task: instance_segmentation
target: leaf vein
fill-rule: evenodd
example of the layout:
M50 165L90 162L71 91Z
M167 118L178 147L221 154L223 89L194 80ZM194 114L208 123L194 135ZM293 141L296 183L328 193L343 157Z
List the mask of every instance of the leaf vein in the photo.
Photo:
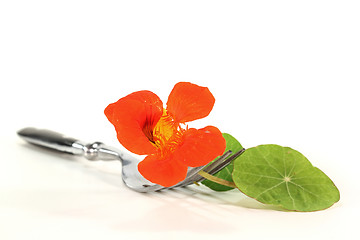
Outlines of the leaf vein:
M284 177L282 173L276 168L270 164L270 163L261 151L258 150L258 151L263 158L269 166L275 170L280 176Z
M296 186L309 193L315 196L316 197L321 199L318 195L308 190L300 185L295 183L291 181L289 182Z
M269 176L258 174L247 172L241 172L244 174L252 175L261 177L266 178L276 179L279 180L283 181L283 178Z
M277 187L286 181L283 181L275 185L270 188L267 189L259 194L255 197L256 199L260 196L269 191Z
M253 186L257 183L263 178L261 176L258 180L253 183L251 184L253 185L250 185L243 189L246 190L248 190L246 189L250 186Z
M293 208L296 208L295 203L295 201L291 194L289 189L288 182L285 182L288 194L291 200L292 200Z
M286 166L285 157L285 152L283 147L282 149L283 155L282 159L283 159L284 174L284 177L287 176Z
M293 172L294 168L295 170L296 163L295 165L296 161L294 159L293 161L293 165L290 171L289 170L289 175L287 176L291 176Z

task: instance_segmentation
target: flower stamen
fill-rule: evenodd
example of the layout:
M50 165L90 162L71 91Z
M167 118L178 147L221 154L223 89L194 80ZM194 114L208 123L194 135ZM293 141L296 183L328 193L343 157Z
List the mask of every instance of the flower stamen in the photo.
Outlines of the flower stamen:
M185 131L180 124L175 122L172 116L168 114L165 108L162 116L153 129L149 133L147 136L150 142L160 151L162 156L166 155L173 152L177 146L181 143L181 139L184 131ZM148 129L145 130L148 131Z

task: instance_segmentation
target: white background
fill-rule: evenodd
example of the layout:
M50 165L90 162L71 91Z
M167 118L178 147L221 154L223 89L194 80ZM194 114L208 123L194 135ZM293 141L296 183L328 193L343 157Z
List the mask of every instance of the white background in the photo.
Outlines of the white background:
M4 1L0 1L0 79L2 84L0 98L1 115L0 138L0 239L177 239L206 237L210 239L340 239L359 239L358 225L359 207L359 131L360 29L360 1L106 1L65 1ZM247 148L266 143L274 143L294 148L305 154L313 164L328 174L340 189L342 200L328 210L311 213L282 212L270 209L236 192L214 193L201 187L151 194L139 194L125 187L120 179L120 163L92 163L28 146L15 134L18 129L29 126L52 129L85 140L99 140L120 148L111 125L102 112L108 104L134 91L147 89L157 93L165 102L174 84L179 81L189 81L209 88L217 100L210 117L190 124L196 127L214 125L234 136Z

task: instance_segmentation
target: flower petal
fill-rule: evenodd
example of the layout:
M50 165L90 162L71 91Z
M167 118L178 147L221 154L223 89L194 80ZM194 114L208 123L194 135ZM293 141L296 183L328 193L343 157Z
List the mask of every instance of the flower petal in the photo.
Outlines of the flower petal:
M213 160L218 156L224 153L226 146L226 142L221 133L216 127L210 126L206 127L198 130L193 128L188 129L183 136L182 143L178 146L174 152L174 159L180 162L182 162L186 165L191 167L195 167L202 166L207 164Z
M206 117L211 111L215 102L215 99L207 87L201 87L197 85L191 83L185 82L178 82L174 87L172 91L169 96L167 103L167 110L172 116L176 122L182 123L187 122Z
M117 133L117 137L119 141L125 148L134 153L139 154L150 154L156 152L156 148L151 142L152 130L161 117L163 112L163 104L157 95L149 91L139 91L128 95L125 97L120 99L116 102L109 105L105 110L105 114L110 122L113 124Z
M161 185L165 187L169 187L174 185L179 182L185 179L187 172L187 166L186 166L180 162L174 160L172 154L170 154L164 158L160 158L162 156L155 154L148 156L142 161L138 164L138 169L141 174L148 180L154 183Z

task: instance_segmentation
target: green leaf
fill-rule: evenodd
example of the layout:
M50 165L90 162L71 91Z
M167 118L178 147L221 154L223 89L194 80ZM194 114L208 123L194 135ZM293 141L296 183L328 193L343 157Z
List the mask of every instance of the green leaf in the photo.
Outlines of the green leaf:
M224 133L223 134L224 139L225 137L226 143L226 148L225 152L230 150L234 153L235 153L239 151L243 148L239 142L232 136L230 134ZM217 177L228 181L233 182L232 176L233 168L233 163L230 163L229 165L214 175L215 176ZM201 182L201 183L205 185L211 189L217 191L227 191L233 189L233 188L216 183L209 180L205 180Z
M245 194L263 203L268 204L277 205L289 210L302 211L313 211L322 210L328 208L340 199L340 193L332 181L319 169L313 166L302 154L295 150L288 147L284 147L277 145L261 145L256 147L248 149L238 158L234 162L233 180L238 188Z

